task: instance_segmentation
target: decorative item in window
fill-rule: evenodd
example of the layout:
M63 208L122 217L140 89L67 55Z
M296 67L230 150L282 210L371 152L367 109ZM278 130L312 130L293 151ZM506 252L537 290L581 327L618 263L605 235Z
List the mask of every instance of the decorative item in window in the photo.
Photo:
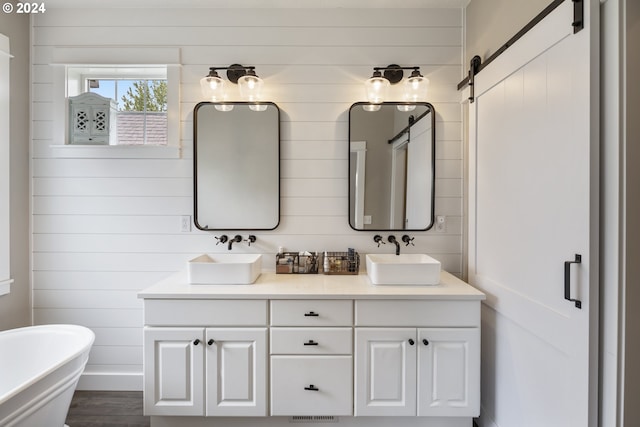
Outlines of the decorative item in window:
M77 96L69 97L69 144L78 145L116 145L116 102L110 98L106 98L94 93L84 93Z

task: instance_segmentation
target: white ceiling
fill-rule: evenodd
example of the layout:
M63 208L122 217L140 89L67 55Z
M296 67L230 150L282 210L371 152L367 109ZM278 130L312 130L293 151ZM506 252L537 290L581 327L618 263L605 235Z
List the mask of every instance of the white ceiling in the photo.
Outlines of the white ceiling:
M174 8L463 8L472 0L110 0L106 2L102 0L46 0L46 8Z

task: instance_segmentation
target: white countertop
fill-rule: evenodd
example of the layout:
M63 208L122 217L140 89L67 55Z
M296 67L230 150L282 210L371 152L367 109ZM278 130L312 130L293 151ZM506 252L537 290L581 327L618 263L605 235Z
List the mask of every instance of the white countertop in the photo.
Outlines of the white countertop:
M188 283L186 270L183 270L138 293L138 298L149 299L252 299L256 298L285 299L325 298L330 299L416 299L461 300L484 300L486 295L446 271L441 272L440 285L419 286L373 285L364 271L358 275L291 274L277 274L273 272L263 272L253 284L247 285L192 285Z

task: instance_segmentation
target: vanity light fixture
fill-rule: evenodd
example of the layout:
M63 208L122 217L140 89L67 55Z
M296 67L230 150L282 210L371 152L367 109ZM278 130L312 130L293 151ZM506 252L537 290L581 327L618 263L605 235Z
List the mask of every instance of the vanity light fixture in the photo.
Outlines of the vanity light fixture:
M376 111L380 108L380 104L387 98L390 85L400 82L404 76L404 70L412 70L410 77L406 79L404 83L403 100L408 103L412 103L425 101L427 95L429 80L421 75L419 66L404 67L394 64L385 67L373 67L374 71L372 77L365 81L365 86L367 99L370 104L362 107L368 111ZM399 111L410 111L415 108L415 105L398 105Z
M238 64L233 64L228 67L209 67L209 74L200 80L200 83L203 96L208 100L214 102L225 102L227 98L226 83L218 74L217 70L226 70L227 77L230 82L238 85L240 97L245 101L257 104L251 105L248 107L254 111L265 111L267 106L257 103L261 100L263 81L256 75L254 66L245 66ZM229 111L233 109L233 105L217 104L216 109L223 111Z

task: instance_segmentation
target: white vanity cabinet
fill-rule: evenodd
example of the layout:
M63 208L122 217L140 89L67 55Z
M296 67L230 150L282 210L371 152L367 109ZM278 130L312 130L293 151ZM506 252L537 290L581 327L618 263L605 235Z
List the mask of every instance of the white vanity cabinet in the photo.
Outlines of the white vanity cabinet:
M266 301L178 300L153 300L145 302L144 352L144 411L146 415L233 416L267 416L267 308Z
M480 348L479 307L464 301L400 300L396 301L360 300L356 303L355 354L355 415L398 416L477 416L479 412L480 378Z
M420 328L356 328L356 415L401 416L477 416L479 412L479 364L480 336L478 328Z
M281 275L263 272L253 285L189 285L183 272L141 292L139 297L144 298L144 412L151 417L151 427L247 427L262 424L272 427L286 427L292 422L332 422L345 427L471 427L473 418L479 415L480 387L480 303L485 295L444 271L439 286L372 286L367 276Z

